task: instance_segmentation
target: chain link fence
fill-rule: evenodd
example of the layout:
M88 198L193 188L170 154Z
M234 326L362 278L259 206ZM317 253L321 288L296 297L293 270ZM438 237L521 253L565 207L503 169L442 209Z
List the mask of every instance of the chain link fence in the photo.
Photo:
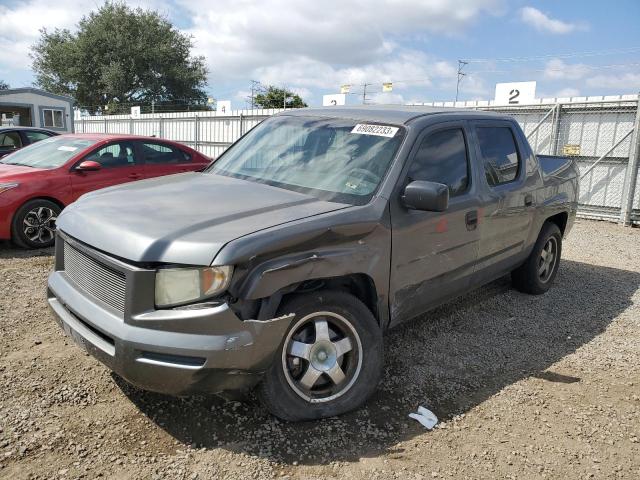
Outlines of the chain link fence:
M637 96L627 96L612 100L554 102L517 106L494 106L484 102L453 102L430 104L436 106L453 106L495 111L512 115L522 127L536 154L567 155L575 158L581 172L578 216L640 224L640 174L638 167L640 144L639 128L640 116ZM128 115L120 115L97 117L76 117L75 127L77 132L94 133L124 133L162 137L188 145L213 158L218 157L225 149L258 123L281 110L239 110L225 116L210 112L187 112L144 115L135 119Z

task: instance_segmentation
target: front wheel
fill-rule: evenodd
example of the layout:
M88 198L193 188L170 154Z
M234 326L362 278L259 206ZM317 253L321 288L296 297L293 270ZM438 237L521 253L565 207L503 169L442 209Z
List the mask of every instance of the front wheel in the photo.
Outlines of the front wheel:
M26 203L17 210L14 217L12 227L12 240L18 245L24 248L43 248L53 246L55 238L56 219L62 210L58 205L48 200L42 199L35 199Z
M259 388L259 396L271 413L282 419L292 421L310 420L338 415L357 408L375 391L382 371L383 349L382 333L371 311L354 296L341 292L321 291L294 296L278 310L281 315L296 313L278 353Z
M512 272L512 280L515 287L522 292L536 295L544 293L551 287L558 271L560 261L562 246L562 235L560 230L556 224L547 221L543 226L535 245L530 255L522 266Z

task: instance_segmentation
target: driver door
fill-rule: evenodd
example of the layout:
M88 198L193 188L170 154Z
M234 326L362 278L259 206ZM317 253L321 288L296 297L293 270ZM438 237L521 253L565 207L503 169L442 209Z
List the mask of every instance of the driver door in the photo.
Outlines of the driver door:
M451 122L428 128L418 140L410 156L393 199L390 203L392 231L392 251L390 285L391 321L392 325L415 316L468 289L477 258L479 241L478 218L478 198L473 163L474 152L469 148L469 138L465 122ZM443 212L434 212L409 209L403 205L400 197L406 185L415 180L421 180L442 183L448 186L450 198L447 210Z
M94 171L71 171L73 202L82 195L91 191L144 178L144 167L138 160L133 143L128 141L110 143L97 148L86 156L75 165L88 160L100 163L101 169Z

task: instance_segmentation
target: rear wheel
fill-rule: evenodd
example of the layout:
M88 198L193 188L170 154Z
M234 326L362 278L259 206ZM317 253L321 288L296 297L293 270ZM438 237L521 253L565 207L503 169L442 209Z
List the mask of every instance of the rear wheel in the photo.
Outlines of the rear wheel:
M54 245L55 235L56 221L61 209L56 203L43 199L36 199L28 202L18 209L14 217L12 227L12 240L18 245L24 248L45 248Z
M522 292L532 294L541 294L546 292L552 285L557 273L560 261L562 245L562 235L557 225L547 221L543 226L535 245L530 255L522 266L512 272L512 280L515 287Z
M382 369L382 333L373 315L365 305L353 296L342 292L321 291L294 297L280 308L279 314L295 313L295 318L278 352L259 389L259 394L266 407L277 417L291 421L310 420L338 415L358 407L375 391Z

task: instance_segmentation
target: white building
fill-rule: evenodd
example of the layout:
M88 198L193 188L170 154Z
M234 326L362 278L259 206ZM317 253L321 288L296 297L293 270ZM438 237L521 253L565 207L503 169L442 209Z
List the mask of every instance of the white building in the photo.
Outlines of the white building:
M53 94L34 88L19 88L15 89L0 90L0 116L2 120L2 125L9 125L39 127L63 133L70 133L74 132L73 117L73 106L74 100L70 97Z

